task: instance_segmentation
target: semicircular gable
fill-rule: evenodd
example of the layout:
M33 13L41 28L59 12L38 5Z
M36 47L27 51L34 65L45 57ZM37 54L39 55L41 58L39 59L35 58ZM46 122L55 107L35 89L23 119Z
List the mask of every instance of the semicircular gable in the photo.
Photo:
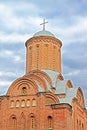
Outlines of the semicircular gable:
M57 76L57 80L64 80L64 79L61 73Z
M12 83L7 92L7 95L14 96L24 95L35 94L38 92L38 88L35 82L30 79L24 78L20 78L16 80Z
M84 98L83 93L80 87L77 89L76 97L79 104L82 108L85 108Z
M49 77L47 73L39 70L34 70L30 72L30 74L33 73L40 76L40 77L46 79L44 80L48 80L47 81L50 85L51 86L52 86L52 82L50 77Z
M72 83L69 79L66 84L66 88L73 88L73 87Z
M57 97L51 93L46 93L46 105L57 104L59 103L59 101L58 97Z
M23 76L26 77L32 80L33 79L36 83L36 84L40 86L45 90L43 91L48 91L48 89L44 78L41 78L40 75L34 74L31 74Z

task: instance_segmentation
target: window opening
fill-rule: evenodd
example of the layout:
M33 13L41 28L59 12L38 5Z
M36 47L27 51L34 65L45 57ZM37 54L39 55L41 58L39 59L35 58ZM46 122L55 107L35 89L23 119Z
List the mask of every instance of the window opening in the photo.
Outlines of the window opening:
M27 94L27 89L28 88L24 87L22 89L22 94L25 95Z

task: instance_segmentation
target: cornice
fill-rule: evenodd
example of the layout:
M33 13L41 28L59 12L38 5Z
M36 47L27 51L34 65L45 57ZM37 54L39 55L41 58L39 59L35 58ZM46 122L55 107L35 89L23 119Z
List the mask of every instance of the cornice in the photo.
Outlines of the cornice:
M52 109L67 109L72 112L72 106L70 104L66 103L61 103L59 104L53 104L51 105Z
M60 48L62 46L62 42L58 39L53 37L47 36L39 36L37 37L33 37L29 39L25 42L25 45L26 47L30 45L31 44L38 42L38 43L41 42L46 42L50 43L50 42L54 44L58 45L59 42Z

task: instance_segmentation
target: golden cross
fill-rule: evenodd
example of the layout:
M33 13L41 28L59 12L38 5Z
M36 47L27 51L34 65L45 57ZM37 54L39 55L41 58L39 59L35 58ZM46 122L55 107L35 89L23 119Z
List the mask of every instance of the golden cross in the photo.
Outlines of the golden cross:
M43 18L43 23L39 24L42 25L43 25L43 30L45 30L45 24L49 22L44 21L46 20L44 19Z

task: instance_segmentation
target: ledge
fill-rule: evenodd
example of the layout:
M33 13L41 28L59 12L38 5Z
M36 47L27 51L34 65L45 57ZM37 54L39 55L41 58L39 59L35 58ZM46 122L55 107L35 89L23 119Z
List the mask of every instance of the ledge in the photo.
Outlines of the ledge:
M52 109L69 109L67 110L72 111L72 106L70 104L66 103L63 103L59 104L53 104L51 105Z

